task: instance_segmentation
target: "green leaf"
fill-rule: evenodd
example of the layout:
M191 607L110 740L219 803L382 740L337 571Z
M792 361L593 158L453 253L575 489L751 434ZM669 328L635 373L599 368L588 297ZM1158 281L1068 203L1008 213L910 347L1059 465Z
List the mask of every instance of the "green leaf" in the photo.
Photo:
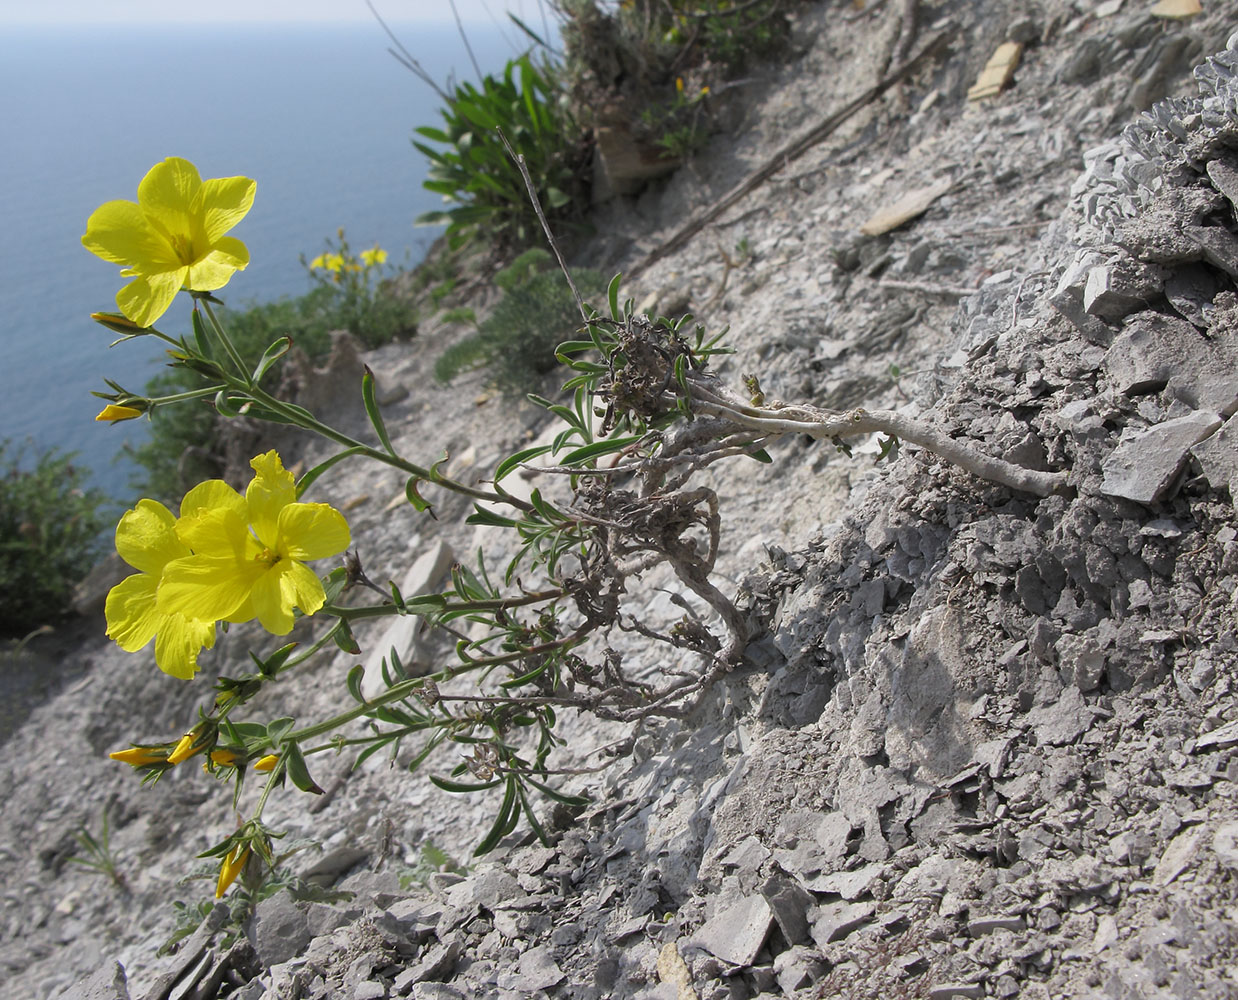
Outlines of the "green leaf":
M375 381L372 371L367 364L364 368L362 384L362 392L364 405L368 416L381 442L388 453L394 457L396 454L392 445L377 403L375 391Z
M622 274L616 274L609 284L607 291L607 298L612 319L618 323L624 322L624 317L620 311L618 298Z
M297 647L299 643L293 642L282 647L268 657L265 661L260 659L251 651L249 655L264 676L274 676L279 670Z
M762 448L752 452L747 452L748 456L763 464L771 464L773 460L767 451L763 448Z
M570 203L571 199L568 195L558 188L552 186L547 188L545 192L548 203L554 208L561 208Z
M504 796L499 812L488 833L474 851L474 856L481 856L494 849L503 838L514 829L519 814L517 778L513 775L507 778Z
M292 345L292 341L290 337L285 336L278 339L267 348L255 369L252 377L254 383L259 382L271 367L288 352Z
M267 737L272 747L278 748L286 735L292 730L295 723L294 719L287 717L281 717L267 724L266 729Z
M324 794L323 789L318 786L311 777L299 744L292 742L285 745L285 763L288 777L299 790L319 795Z
M366 700L362 692L361 686L364 674L364 665L358 664L351 668L347 676L347 686L350 693L358 703L365 704Z
M500 778L488 782L480 783L467 783L457 782L437 776L431 775L430 780L438 787L448 792L457 793L468 793L481 791L496 787L504 780Z
M334 630L332 636L334 642L342 650L352 655L360 655L361 649L349 625L345 620L341 619L339 628Z
M338 453L306 472L297 483L297 499L301 498L309 487L323 474L335 465L350 457L363 453L365 449L359 446L350 448Z
M204 320L199 309L195 307L192 311L191 318L197 353L204 358L212 359L213 355Z
M420 513L430 512L433 517L432 504L422 498L418 491L418 487L421 480L416 476L411 476L406 483L405 490L408 501Z
M480 505L474 503L474 513L466 517L466 523L472 525L481 525L508 528L516 526L518 522L514 519L508 518L481 507Z
M601 440L576 449L564 456L561 461L563 465L568 466L580 465L594 460L601 455L619 452L631 445L641 440L641 434Z
M522 464L551 450L548 445L541 445L519 451L503 460L496 469L492 481L496 485L509 474Z
M545 784L530 777L526 777L526 781L545 795L555 801L573 808L581 808L589 804L590 800L587 796L571 795L559 792Z

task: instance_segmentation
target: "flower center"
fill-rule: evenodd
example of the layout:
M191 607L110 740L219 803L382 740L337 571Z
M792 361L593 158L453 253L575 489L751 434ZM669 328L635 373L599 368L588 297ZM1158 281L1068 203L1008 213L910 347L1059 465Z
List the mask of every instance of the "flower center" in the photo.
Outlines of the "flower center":
M174 252L180 261L187 266L192 265L196 259L193 246L192 238L180 233L173 233L170 237Z
M261 553L255 557L256 561L265 564L269 569L281 560L281 556L277 551L264 547Z

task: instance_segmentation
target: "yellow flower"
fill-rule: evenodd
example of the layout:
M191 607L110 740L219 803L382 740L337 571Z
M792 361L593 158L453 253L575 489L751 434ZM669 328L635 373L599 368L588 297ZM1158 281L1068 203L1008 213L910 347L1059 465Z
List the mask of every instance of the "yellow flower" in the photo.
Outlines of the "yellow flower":
M388 254L376 244L372 249L361 251L360 257L366 267L381 265L387 260Z
M168 762L175 765L206 750L211 741L203 727L199 725L182 737L167 758Z
M216 898L222 898L228 888L242 871L251 853L251 848L247 844L235 848L225 856L221 866L217 883Z
M295 481L273 450L250 461L255 474L243 498L221 481L213 481L214 499L191 517L183 516L177 524L178 539L194 553L167 563L158 590L158 610L166 614L178 613L206 620L247 621L256 617L267 631L280 636L292 631L294 607L311 616L325 604L325 593L318 577L304 562L339 554L351 544L348 525L341 513L324 503L297 503Z
M234 767L244 759L244 755L235 751L227 749L214 749L209 755L210 761L214 764L218 766Z
M343 256L337 253L323 253L311 261L309 265L311 269L323 269L338 273L344 266L345 262Z
M250 258L244 243L224 234L242 220L252 205L257 183L246 177L213 178L203 182L195 166L184 158L170 157L152 167L138 186L138 202L119 200L106 202L91 214L81 243L103 259L123 266L122 276L134 279L117 294L116 302L124 316L141 327L150 327L163 315L179 290L211 291L224 287L234 272L245 268Z
M264 772L268 772L273 771L279 760L278 755L272 754L268 754L258 759L254 764L254 770Z
M191 679L198 669L197 658L202 647L212 648L215 640L215 620L159 610L156 597L162 575L168 563L190 555L190 549L175 535L176 518L158 501L143 499L122 517L116 530L116 548L123 560L139 571L111 589L105 603L107 635L127 652L138 652L154 638L156 664L166 673L182 679ZM202 484L187 493L181 504L182 517L213 501L219 490L209 484Z
M167 749L134 746L127 749L110 753L109 758L132 766L136 768L158 763L163 763L167 761Z
M129 406L114 404L108 404L95 418L95 422L117 422L132 419L141 416L142 410Z
M684 81L682 77L676 77L675 84L677 93L682 94L685 86Z

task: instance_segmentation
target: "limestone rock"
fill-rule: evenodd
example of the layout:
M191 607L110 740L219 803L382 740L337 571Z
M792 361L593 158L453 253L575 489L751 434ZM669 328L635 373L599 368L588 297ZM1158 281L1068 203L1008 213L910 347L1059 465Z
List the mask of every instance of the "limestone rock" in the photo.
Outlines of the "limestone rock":
M1217 414L1198 411L1187 416L1166 421L1143 431L1125 431L1116 449L1103 462L1104 479L1100 490L1108 496L1124 498L1145 504L1152 504L1163 498L1183 468L1192 447L1212 434L1223 423Z

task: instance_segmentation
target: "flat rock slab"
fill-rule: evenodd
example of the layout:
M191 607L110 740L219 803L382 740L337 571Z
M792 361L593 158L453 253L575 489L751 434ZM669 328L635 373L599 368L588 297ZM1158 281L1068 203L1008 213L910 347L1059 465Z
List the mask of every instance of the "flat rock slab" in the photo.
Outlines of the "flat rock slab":
M877 236L893 230L924 213L937 199L952 189L955 183L949 179L934 184L910 191L892 204L880 210L873 215L861 226L860 231L866 236Z
M876 911L876 903L872 901L856 903L840 901L820 905L811 930L812 936L818 947L824 949L827 944L843 939L855 930L872 920Z
M750 896L728 906L704 924L691 940L696 945L729 964L742 967L751 965L765 943L774 920L774 913L767 901L761 896Z
M968 99L974 101L998 95L1008 85L1019 63L1023 47L1020 42L1006 42L998 46L979 75L975 83L968 91Z
M1142 431L1125 431L1116 449L1102 462L1104 476L1100 491L1106 495L1150 505L1162 499L1182 469L1192 448L1215 432L1223 424L1217 413L1198 411L1187 416L1166 421Z
M1200 464L1205 477L1211 485L1218 488L1225 487L1229 489L1232 498L1238 499L1238 416L1230 418L1216 433L1193 446L1190 452Z

